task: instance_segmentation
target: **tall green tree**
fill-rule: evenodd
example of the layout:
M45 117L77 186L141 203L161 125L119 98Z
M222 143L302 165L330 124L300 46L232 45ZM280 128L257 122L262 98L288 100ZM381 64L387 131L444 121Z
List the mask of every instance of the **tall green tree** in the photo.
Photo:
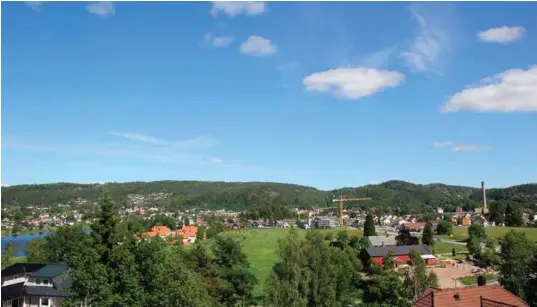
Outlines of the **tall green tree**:
M404 291L400 276L394 269L387 269L385 270L380 270L378 273L363 281L362 286L363 292L362 305L358 306L373 307L390 307L394 306L403 307L411 307L411 300L408 299Z
M536 244L528 239L525 233L521 232L517 232L512 230L500 239L501 250L500 283L508 290L520 298L525 299L526 297L525 288L529 283L531 278L529 272L531 272L534 257L537 252L537 248Z
M397 245L418 245L420 240L416 237L411 235L410 230L406 227L403 225L400 229L398 234L395 239L396 239Z
M422 237L422 244L428 245L429 247L433 247L434 245L434 236L432 228L432 225L428 222L427 222L424 229Z
M364 225L364 234L362 234L366 237L370 236L374 236L378 235L376 233L374 221L373 217L371 213L370 213L366 215L366 219Z
M453 223L450 221L443 220L439 222L436 229L438 235L448 235L452 234L453 227Z
M429 287L438 287L438 278L434 272L427 273L425 264L419 253L412 249L410 252L410 260L412 264L406 272L405 277L403 284L404 291L409 299L416 300L421 298Z
M517 227L522 226L523 222L522 217L522 212L518 206L515 206L510 203L508 203L506 208L505 215L505 221L507 226L513 227Z
M2 271L5 267L6 268L13 264L13 259L15 256L16 251L12 243L10 242L9 244L8 242L3 252L2 253L1 259L1 263Z
M26 260L31 263L45 263L49 261L46 247L47 241L45 238L37 238L30 241L25 247L25 252Z

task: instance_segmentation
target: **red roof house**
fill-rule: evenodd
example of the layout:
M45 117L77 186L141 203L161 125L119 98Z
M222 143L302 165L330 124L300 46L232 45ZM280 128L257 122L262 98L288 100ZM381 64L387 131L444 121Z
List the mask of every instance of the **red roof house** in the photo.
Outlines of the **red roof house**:
M497 285L491 285L489 286L477 286L453 289L447 289L443 290L430 288L424 296L413 304L414 307L528 307L529 305L502 287Z

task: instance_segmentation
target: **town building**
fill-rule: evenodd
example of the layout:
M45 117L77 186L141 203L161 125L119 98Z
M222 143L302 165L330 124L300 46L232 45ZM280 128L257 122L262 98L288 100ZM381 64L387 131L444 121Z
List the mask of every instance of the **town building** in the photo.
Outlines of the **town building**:
M2 282L1 289L1 293L2 307L23 307L27 306L52 307L60 307L64 299L70 295L63 289L71 284L68 274L69 270L66 263L50 263L46 264L38 263L18 263L10 266L1 271Z
M426 264L431 265L436 263L437 259L427 245L422 244L420 245L406 245L398 246L394 245L377 247L370 247L365 249L365 252L370 259L378 264L378 265L383 266L383 258L391 251L393 256L396 263L401 264L407 264L410 259L410 251L414 250L419 253L422 258Z
M423 297L414 302L413 307L527 307L529 305L502 287L497 285L492 285L488 286L476 286L463 288L449 289L442 290L438 289L430 288Z

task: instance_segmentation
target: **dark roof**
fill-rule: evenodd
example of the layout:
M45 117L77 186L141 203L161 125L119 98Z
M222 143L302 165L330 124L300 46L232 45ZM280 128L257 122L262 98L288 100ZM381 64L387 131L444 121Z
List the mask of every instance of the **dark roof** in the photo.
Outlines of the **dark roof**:
M26 295L31 296L43 296L62 297L66 297L69 295L67 292L61 291L57 289L52 287L40 286L26 286Z
M8 267L1 271L1 275L2 277L7 276L9 276L22 273L32 273L37 271L46 265L47 264L33 263L17 263Z
M1 298L2 302L11 300L24 296L24 282L20 282L22 283L18 283L6 286L1 287Z
M51 263L47 264L38 270L33 273L32 272L32 276L37 277L50 278L55 277L59 275L65 270L68 268L67 264L63 262L59 262L61 263Z
M415 245L395 246L395 245L379 247L374 247L366 248L366 252L372 257L383 257L391 250L394 256L404 255L408 255L411 249L415 250L421 255L428 254L432 254L432 252L427 245L420 244L422 245Z

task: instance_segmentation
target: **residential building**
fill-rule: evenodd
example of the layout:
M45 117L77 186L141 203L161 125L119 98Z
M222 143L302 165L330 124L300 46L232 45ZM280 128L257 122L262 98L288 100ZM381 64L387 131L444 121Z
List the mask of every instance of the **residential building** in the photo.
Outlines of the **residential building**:
M415 307L527 307L529 305L502 287L497 285L491 285L489 286L476 286L463 288L449 289L442 290L438 289L430 288L423 297L416 301L413 305Z
M378 265L383 266L383 258L391 251L393 256L396 263L401 264L406 264L410 259L410 252L412 249L419 253L424 260L426 264L432 265L436 263L437 259L432 253L431 249L426 245L423 244L419 245L409 245L397 246L393 245L389 246L374 247L366 248L365 251L372 261L376 262Z
M71 285L71 281L68 274L70 272L66 263L51 263L47 264L35 263L18 263L8 267L1 271L2 282L1 293L2 307L57 307L61 306L63 299L69 295L65 288Z
M337 218L328 216L317 216L312 219L312 224L319 228L335 228L341 226L338 224L340 224Z

